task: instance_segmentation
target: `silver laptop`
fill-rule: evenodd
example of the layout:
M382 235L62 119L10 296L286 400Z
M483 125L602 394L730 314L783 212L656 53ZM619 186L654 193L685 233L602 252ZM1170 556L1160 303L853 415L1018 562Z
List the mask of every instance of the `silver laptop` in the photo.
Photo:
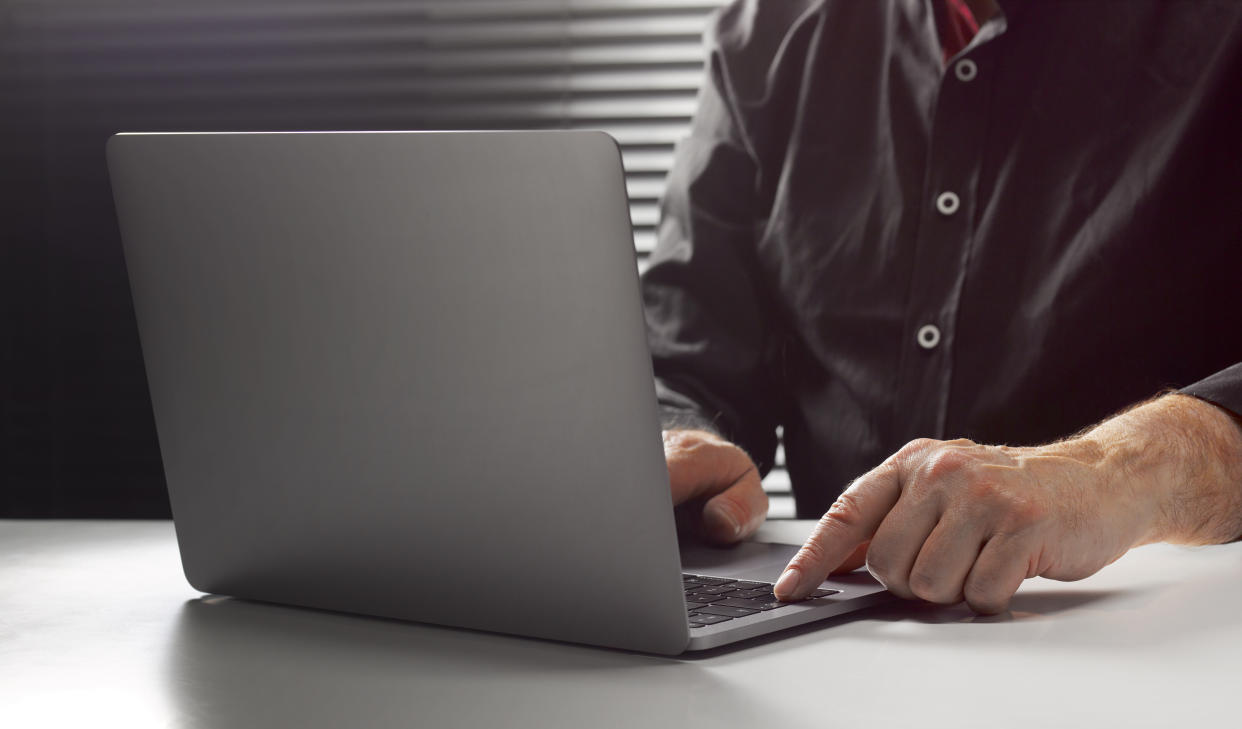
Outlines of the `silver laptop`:
M660 435L620 155L613 139L598 132L382 133L121 134L109 140L107 154L184 572L197 590L258 600L666 654L713 647L860 608L884 598L883 588L863 574L827 582L820 598L776 607L762 598L795 548L761 544L680 554Z

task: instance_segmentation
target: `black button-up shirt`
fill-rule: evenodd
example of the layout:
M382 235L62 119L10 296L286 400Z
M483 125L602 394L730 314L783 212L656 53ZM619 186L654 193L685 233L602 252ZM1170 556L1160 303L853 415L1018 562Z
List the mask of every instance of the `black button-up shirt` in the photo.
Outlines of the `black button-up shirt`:
M709 36L709 72L691 134L680 144L664 202L659 244L643 280L650 339L667 424L708 424L745 448L766 469L780 425L800 516L819 516L847 483L914 437L966 437L989 443L1034 444L1064 437L1164 388L1183 388L1240 413L1242 353L1242 2L1060 1L1006 2L963 51L944 63L930 0L783 0L736 3L720 13Z

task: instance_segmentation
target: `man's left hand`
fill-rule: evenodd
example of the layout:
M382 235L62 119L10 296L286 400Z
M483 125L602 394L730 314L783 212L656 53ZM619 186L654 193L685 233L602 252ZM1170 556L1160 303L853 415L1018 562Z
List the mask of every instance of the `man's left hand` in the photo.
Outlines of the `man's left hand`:
M1079 437L1040 447L982 446L969 441L915 440L852 484L831 507L775 586L777 595L788 600L803 597L870 538L866 561L870 572L896 595L948 604L963 601L980 614L1003 612L1023 580L1037 575L1060 580L1080 580L1119 558L1133 546L1158 541L1202 544L1226 541L1242 533L1242 430L1227 413L1210 404L1186 396L1170 395L1123 413Z

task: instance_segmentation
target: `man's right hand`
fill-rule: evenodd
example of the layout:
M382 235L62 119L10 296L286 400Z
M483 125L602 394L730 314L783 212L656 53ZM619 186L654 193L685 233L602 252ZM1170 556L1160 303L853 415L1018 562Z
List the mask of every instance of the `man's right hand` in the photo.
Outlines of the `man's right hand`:
M750 457L739 447L710 432L702 430L677 429L662 432L673 500L700 536L711 542L726 544L738 541L753 533L765 520L768 507L768 498L761 485L758 469Z
M674 505L688 517L693 529L706 540L720 544L731 544L752 535L765 520L768 508L768 498L761 485L758 469L752 460L741 448L708 431L687 429L677 429L662 432ZM861 566L865 561L869 539L858 546L832 573L848 572Z

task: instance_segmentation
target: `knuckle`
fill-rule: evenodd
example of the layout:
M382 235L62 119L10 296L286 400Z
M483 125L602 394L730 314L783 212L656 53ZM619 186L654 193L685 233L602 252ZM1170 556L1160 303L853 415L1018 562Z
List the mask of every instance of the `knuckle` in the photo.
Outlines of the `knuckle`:
M958 448L939 446L933 450L923 454L920 460L910 463L910 476L903 487L904 493L917 500L928 500L958 495L963 486L972 483L971 474L975 461L973 455Z
M749 489L763 490L757 468L747 453L737 446L704 431L682 430L671 430L662 432L666 463L671 476L701 484L715 486L717 491L740 484Z
M939 603L948 602L944 590L935 576L925 571L917 568L911 572L908 582L910 592L917 597L930 602Z
M973 459L966 453L956 448L942 447L927 457L919 470L919 474L926 480L934 484L940 484L960 477L969 467Z
M863 505L856 492L847 489L834 502L821 520L821 527L825 529L834 528L837 524L850 528L854 528L862 525L864 512Z
M681 430L667 430L662 432L662 438L664 446L666 452L670 452L684 450L698 439L693 431Z
M689 430L672 430L662 432L664 448L667 455L673 455L685 457L692 457L714 451L719 444L709 438L707 434L701 431Z
M940 441L928 438L917 438L906 443L903 447L899 449L898 454L907 456L928 450L938 445Z

